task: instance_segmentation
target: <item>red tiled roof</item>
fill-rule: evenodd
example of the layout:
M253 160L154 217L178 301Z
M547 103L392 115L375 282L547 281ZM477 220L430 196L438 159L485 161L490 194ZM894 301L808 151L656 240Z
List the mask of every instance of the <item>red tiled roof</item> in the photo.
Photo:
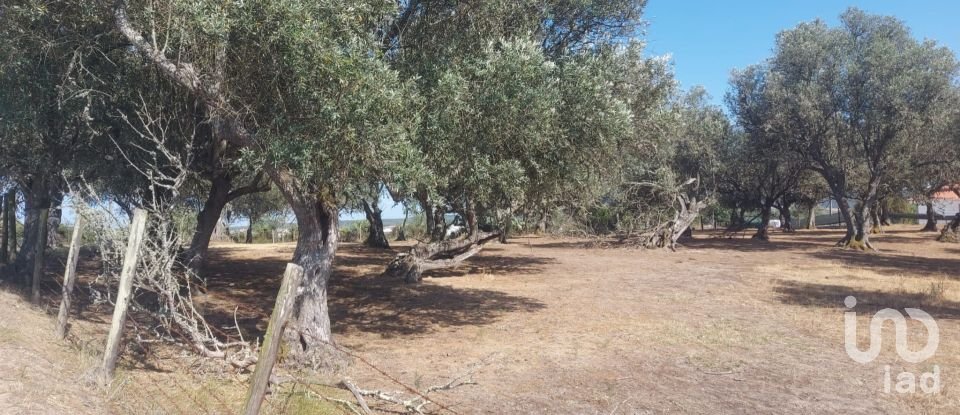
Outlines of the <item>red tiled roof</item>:
M933 194L932 199L943 200L960 200L960 196L950 188L956 188L960 187L960 184L950 186L946 186L941 189L937 192Z

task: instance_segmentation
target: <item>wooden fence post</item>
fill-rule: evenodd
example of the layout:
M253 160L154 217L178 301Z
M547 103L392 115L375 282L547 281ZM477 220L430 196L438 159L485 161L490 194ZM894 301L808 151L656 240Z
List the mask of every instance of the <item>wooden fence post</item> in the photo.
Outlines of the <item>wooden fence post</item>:
M16 189L12 189L7 192L6 208L8 212L8 224L9 228L8 232L9 242L8 251L10 258L14 258L16 255L18 250L17 243L17 237L16 204Z
M0 263L6 264L9 263L9 219L9 215L6 201L7 195L5 194L0 195L0 218L0 227L2 227L2 233L0 233Z
M251 379L251 383L243 414L248 415L254 415L258 414L268 386L270 375L274 366L281 343L281 339L284 328L289 316L293 310L294 301L304 273L303 268L295 264L288 263L282 282L260 351L254 373Z
M33 272L31 287L32 296L31 297L34 304L40 304L40 284L44 271L44 256L47 240L47 234L49 211L48 209L41 209L38 216L37 231L37 235L35 243L34 261Z
M75 284L75 278L81 240L83 224L83 219L81 215L77 213L73 231L63 281L61 302L58 314L56 333L59 339L65 338L67 331L67 322L70 309L72 292Z
M147 217L147 212L141 209L136 209L130 227L130 233L123 262L120 279L110 331L107 339L100 376L100 381L105 384L109 383L112 379L119 353L119 349L122 337L122 333L130 298L135 270L138 260L140 246L144 236Z

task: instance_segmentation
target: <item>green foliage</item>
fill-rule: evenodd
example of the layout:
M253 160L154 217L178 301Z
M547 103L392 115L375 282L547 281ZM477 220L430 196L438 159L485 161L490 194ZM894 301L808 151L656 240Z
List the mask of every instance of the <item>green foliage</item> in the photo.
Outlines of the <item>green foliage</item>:
M949 50L930 41L916 41L902 22L891 17L869 15L857 9L850 9L842 15L840 28L829 28L822 20L801 24L778 35L765 93L774 109L764 126L794 150L811 161L814 169L822 174L836 196L850 196L869 205L876 199L880 181L899 171L910 171L903 168L922 148L916 145L946 133L944 128L955 115L957 62Z

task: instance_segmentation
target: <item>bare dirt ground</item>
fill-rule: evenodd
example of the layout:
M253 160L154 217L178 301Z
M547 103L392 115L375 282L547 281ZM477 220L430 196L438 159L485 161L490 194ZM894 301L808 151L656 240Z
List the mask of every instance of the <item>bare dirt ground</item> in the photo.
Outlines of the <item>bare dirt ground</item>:
M429 395L450 412L465 414L540 413L603 414L878 413L959 413L960 401L960 246L933 242L933 235L914 232L915 226L897 226L873 238L883 252L867 253L834 249L837 231L801 231L794 234L775 233L770 243L741 239L722 239L699 235L675 253L596 246L588 241L518 237L506 245L493 245L458 269L429 273L421 285L407 285L378 276L395 251L373 250L347 243L339 252L330 296L336 341L358 356L345 374L366 389L403 390L394 380L421 390L438 385L484 361L472 384ZM233 373L171 348L130 345L117 382L107 391L82 386L83 371L97 360L80 339L103 341L105 313L93 309L83 313L71 347L49 340L50 318L24 305L20 299L5 293L0 301L0 413L114 412L119 413L233 413L241 407L247 374ZM292 254L293 244L217 246L209 272L209 294L201 300L207 313L226 332L236 319L246 339L262 335L285 262ZM931 359L914 365L896 354L892 324L885 325L882 352L875 361L861 365L846 355L844 342L844 297L855 296L861 349L867 349L869 320L878 309L914 307L931 313L940 327L940 347ZM335 377L289 374L298 381L281 386L264 407L269 413L349 413L345 407L318 397L350 399L350 394L332 387ZM884 376L888 364L895 384L901 371L919 376L939 367L941 390L935 394L884 392ZM926 332L920 323L909 323L910 349L921 349ZM376 410L397 411L403 408L378 405Z

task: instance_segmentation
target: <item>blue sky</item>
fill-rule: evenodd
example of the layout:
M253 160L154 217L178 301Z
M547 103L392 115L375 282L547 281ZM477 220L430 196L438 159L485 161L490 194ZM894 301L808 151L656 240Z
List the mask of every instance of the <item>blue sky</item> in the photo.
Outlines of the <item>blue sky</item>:
M904 21L911 29L915 37L935 40L955 51L960 51L960 1L952 0L927 1L919 0L875 0L871 1L789 0L710 1L706 0L650 0L643 17L649 24L646 35L649 53L656 55L672 55L676 77L684 88L700 85L704 86L717 104L721 104L731 70L760 62L770 56L776 34L799 23L820 18L832 25L838 24L838 16L851 5L873 14L892 15Z

